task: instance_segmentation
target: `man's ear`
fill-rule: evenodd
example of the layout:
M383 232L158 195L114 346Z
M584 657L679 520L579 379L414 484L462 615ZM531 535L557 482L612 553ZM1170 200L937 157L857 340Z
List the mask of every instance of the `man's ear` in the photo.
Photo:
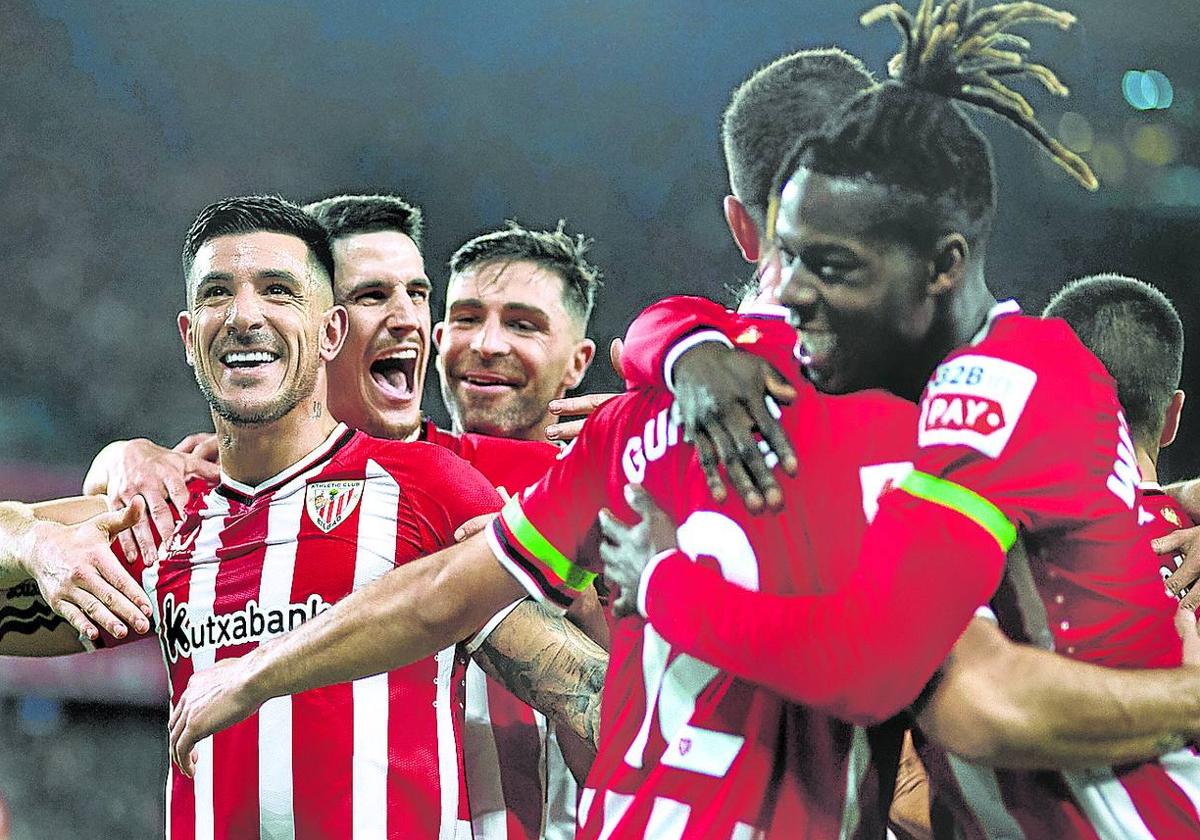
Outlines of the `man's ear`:
M1166 412L1164 426L1159 441L1160 448L1164 448L1170 445L1175 440L1180 424L1181 414L1185 399L1185 392L1181 390L1175 390Z
M434 348L440 351L440 347L446 326L445 321L440 321L432 325L432 337Z
M968 243L962 234L952 233L940 238L935 246L934 258L931 265L930 278L927 291L932 296L937 296L953 290L961 285L966 276L966 267L970 252Z
M745 260L752 263L758 263L761 249L761 243L758 227L753 218L739 199L732 195L727 195L723 201L724 214L731 233Z
M348 313L345 307L341 305L333 305L324 314L324 323L320 343L320 352L322 357L327 362L335 358L342 347L347 336L348 328Z
M184 347L186 363L190 366L194 366L194 359L192 348L190 326L190 311L185 310L178 312L177 323L180 335Z
M594 357L596 346L593 340L585 338L575 344L571 354L562 384L565 390L569 391L579 385L583 378Z

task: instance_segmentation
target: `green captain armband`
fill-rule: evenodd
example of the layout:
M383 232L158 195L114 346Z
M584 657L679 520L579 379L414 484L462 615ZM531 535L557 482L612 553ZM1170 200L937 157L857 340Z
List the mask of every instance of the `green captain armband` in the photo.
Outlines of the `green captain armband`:
M961 485L913 469L900 483L897 487L913 496L956 511L975 522L993 537L1006 554L1017 539L1017 528L1000 509L983 497Z
M566 587L577 592L584 592L591 586L597 575L576 564L557 549L526 517L521 507L519 496L515 496L504 505L501 514L503 523L522 552L531 558L535 559L556 575Z

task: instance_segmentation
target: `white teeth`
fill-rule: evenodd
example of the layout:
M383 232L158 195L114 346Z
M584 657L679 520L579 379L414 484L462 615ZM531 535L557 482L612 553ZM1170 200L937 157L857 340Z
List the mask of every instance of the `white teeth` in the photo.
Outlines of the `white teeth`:
M274 360L276 356L270 352L264 351L255 351L253 352L235 352L227 354L224 359L226 364L245 364L268 363Z
M392 352L390 352L380 357L376 361L381 361L387 359L416 359L418 354L416 348L402 348Z

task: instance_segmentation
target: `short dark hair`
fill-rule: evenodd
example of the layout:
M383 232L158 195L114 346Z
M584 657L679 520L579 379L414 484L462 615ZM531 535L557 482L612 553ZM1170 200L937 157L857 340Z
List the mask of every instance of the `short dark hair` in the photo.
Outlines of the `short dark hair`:
M322 226L298 205L278 196L254 195L228 198L212 203L200 211L185 236L182 259L185 277L190 273L198 251L207 241L221 236L262 232L271 232L294 236L305 243L311 256L325 271L331 284L334 272L334 264L328 236Z
M772 179L796 137L818 129L824 121L857 93L874 83L874 79L860 59L839 48L800 50L781 57L762 67L735 89L723 116L721 133L723 150L732 191L761 228L765 225L768 199Z
M452 274L458 274L472 267L497 261L529 261L558 274L563 279L563 302L566 309L586 328L594 305L596 289L603 284L600 270L584 258L593 241L580 234L570 235L564 231L565 222L561 220L554 231L530 230L510 220L503 229L480 235L463 244L452 256L449 265Z
M905 229L931 233L954 229L981 243L987 240L996 208L992 156L988 142L962 111L965 104L988 111L1014 124L1050 154L1052 159L1090 190L1098 185L1088 165L1045 132L1026 99L1005 84L1012 78L1032 77L1056 95L1068 92L1048 68L1026 61L1030 41L1005 31L1015 23L1046 22L1065 29L1075 22L1074 16L1037 3L1004 3L977 10L971 2L921 0L915 18L894 2L878 6L861 16L865 25L889 18L902 34L902 50L888 63L891 80L861 93L821 129L801 139L786 157L772 188L768 228L779 192L799 166L827 175L869 179L895 187L912 202L912 212L904 217Z
M396 195L341 195L312 202L304 207L327 231L331 239L360 234L385 231L394 231L408 236L420 250L422 245L423 225L423 213L421 208L409 203Z
M1184 345L1183 325L1174 305L1160 290L1144 282L1116 274L1101 274L1070 282L1056 293L1042 315L1064 319L1084 344L1104 365L1117 384L1118 397L1136 441L1149 448L1156 448L1169 404L1181 380Z

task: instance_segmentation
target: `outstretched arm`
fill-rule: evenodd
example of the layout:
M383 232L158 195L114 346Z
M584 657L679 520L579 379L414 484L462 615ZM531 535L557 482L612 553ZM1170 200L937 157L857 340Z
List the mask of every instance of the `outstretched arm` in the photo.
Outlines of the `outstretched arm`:
M192 676L170 717L171 756L188 775L194 770L191 752L196 742L249 716L267 699L388 671L426 657L473 634L501 609L525 595L524 589L497 563L482 534L391 571L342 600L326 612L240 658L224 660Z
M46 605L69 621L76 631L95 641L101 628L117 638L124 638L130 625L141 634L149 629L150 604L144 593L110 548L114 536L136 523L145 510L140 502L117 512L106 512L103 500L93 496L29 505L13 502L0 503L0 586L12 587L31 577Z
M1011 768L1074 768L1125 763L1147 759L1184 746L1200 734L1200 668L1188 667L1165 670L1112 669L1081 662L1009 640L990 619L975 618L961 637L931 686L916 718L925 735L947 750L978 763Z
M556 615L532 600L525 600L509 613L474 651L473 657L483 670L525 703L549 716L595 749L598 740L600 701L608 660L607 653L562 615Z

